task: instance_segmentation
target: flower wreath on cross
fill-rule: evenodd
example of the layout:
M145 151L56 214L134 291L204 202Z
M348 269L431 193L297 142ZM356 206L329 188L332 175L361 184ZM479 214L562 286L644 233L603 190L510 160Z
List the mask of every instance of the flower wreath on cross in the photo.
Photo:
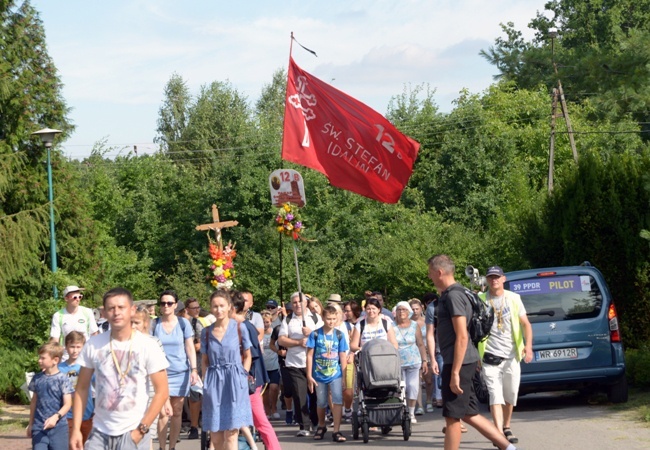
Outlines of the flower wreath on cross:
M237 254L235 250L235 245L230 242L222 249L208 236L209 240L209 249L210 263L209 267L211 274L209 277L210 283L214 288L232 288L235 276L234 259Z

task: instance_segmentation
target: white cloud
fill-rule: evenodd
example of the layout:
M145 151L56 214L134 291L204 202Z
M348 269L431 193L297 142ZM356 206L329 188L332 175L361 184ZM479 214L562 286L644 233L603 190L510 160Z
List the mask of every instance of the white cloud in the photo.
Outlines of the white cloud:
M125 0L102 2L32 0L33 6L40 11L47 33L49 49L65 86L64 95L73 109L72 118L79 128L68 144L90 144L109 134L109 142L150 142L154 135L158 108L162 100L164 86L174 71L182 76L195 93L202 84L227 80L254 101L275 70L287 67L291 30L302 44L318 52L318 59L293 44L294 58L301 67L317 76L383 112L392 96L401 93L405 84L428 83L438 91L436 97L443 109L449 110L451 101L465 87L475 92L485 89L491 82L495 70L478 55L479 50L488 47L501 32L499 23L513 21L522 31L538 10L542 10L545 0L427 0L289 1L248 1L244 2Z

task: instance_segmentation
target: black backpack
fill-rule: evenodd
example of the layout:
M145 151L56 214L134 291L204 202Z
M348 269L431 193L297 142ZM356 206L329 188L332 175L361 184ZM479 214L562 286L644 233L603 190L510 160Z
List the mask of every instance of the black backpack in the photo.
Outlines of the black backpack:
M462 286L456 286L455 290L462 290L470 303L472 307L472 315L468 323L468 333L469 337L476 347L481 342L487 339L490 334L493 322L494 322L494 310L490 305L480 299L476 293Z

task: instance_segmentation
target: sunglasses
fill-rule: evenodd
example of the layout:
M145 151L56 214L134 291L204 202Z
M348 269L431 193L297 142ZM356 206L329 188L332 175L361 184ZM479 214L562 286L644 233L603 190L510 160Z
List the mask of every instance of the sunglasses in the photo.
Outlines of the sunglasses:
M71 296L72 299L75 300L81 300L83 298L83 294L79 294Z
M266 308L272 310L270 309L275 309L278 307L274 306L266 306L268 307Z
M159 305L164 307L168 307L172 306L176 304L175 302L159 302Z
M185 309L197 310L195 309L200 309L200 307L198 306L194 306L196 307L188 307Z

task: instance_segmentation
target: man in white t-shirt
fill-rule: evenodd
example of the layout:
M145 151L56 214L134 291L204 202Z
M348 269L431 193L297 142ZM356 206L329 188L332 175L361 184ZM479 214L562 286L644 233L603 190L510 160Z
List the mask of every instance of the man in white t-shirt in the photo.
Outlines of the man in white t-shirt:
M73 424L70 436L70 450L102 450L108 448L116 450L149 449L150 445L149 427L160 412L169 395L166 370L168 362L159 344L148 336L132 329L131 317L135 311L132 294L124 288L113 288L104 295L103 304L111 327L109 332L94 336L86 343L78 360L81 366L73 403ZM95 415L93 421L93 430L84 448L80 428L91 379L94 373L96 378ZM149 378L155 393L148 408L147 378Z
M520 364L522 360L526 363L531 362L533 357L532 342L533 338L532 327L527 317L526 311L520 296L504 288L506 277L501 267L497 266L488 267L486 275L488 287L488 292L479 294L480 298L492 307L495 313L495 317L489 337L478 345L479 353L482 359L482 373L488 387L490 408L494 423L498 430L502 430L509 442L513 444L518 443L518 438L513 434L510 425L514 407L517 402L521 371Z
M80 302L83 298L82 291L86 289L72 285L66 287L63 292L63 296L67 305L53 315L51 323L50 340L64 346L64 340L66 335L72 331L78 331L84 335L86 341L93 335L98 334L98 326L95 319L94 312L89 308L80 306ZM63 360L67 360L67 352L65 352Z
M281 323L277 341L279 345L287 348L285 360L285 366L290 376L293 389L294 419L301 426L297 436L302 437L311 436L309 422L317 427L318 421L315 393L309 394L307 388L306 365L306 348L307 338L311 332L323 326L323 320L315 320L307 308L303 317L303 306L306 302L304 294L296 292L292 295L290 300L294 312L287 316Z

